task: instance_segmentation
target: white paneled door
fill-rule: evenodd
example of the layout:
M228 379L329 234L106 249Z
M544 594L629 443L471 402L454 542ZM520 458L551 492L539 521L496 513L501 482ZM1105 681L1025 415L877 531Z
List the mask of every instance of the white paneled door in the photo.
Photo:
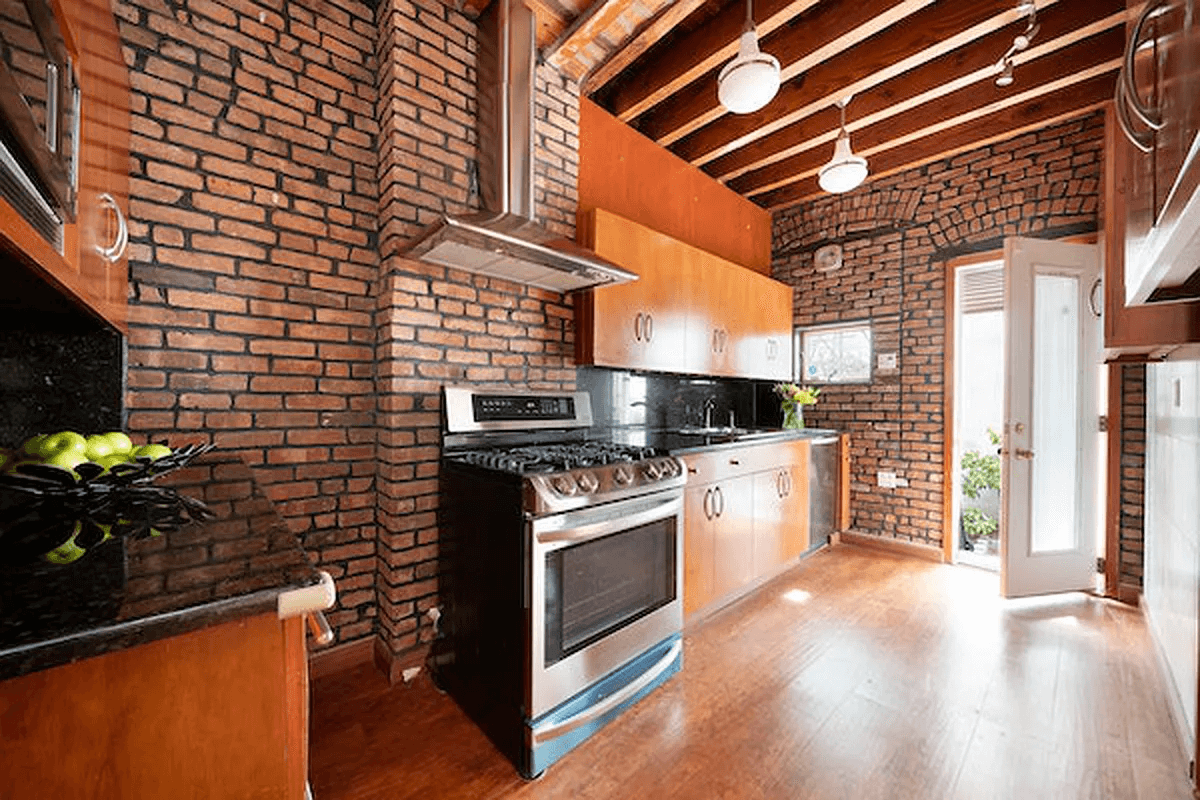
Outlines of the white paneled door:
M1100 334L1100 269L1096 246L1011 237L1005 241L1006 376L1005 427L1002 443L1001 583L1004 596L1015 597L1091 588L1095 580L1099 510L1097 486L1100 476L1098 367Z

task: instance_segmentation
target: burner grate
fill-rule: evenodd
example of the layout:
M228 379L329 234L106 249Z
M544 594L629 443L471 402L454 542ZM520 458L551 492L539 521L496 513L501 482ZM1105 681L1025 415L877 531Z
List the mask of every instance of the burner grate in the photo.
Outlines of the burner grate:
M547 473L610 464L635 462L660 455L655 448L604 442L590 441L576 443L552 444L464 451L457 453L454 457L469 463L518 474Z

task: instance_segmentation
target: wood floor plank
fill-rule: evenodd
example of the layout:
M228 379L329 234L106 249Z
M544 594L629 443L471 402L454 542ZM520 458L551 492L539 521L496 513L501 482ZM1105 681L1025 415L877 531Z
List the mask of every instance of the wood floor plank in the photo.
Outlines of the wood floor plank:
M369 665L314 680L312 721L312 785L316 800L483 798L494 800L583 799L728 800L972 800L1030 798L1065 800L1190 800L1186 756L1172 726L1161 675L1140 612L1081 593L1023 602L1002 600L995 575L974 569L934 564L843 545L817 555L730 607L686 631L684 670L535 780L526 783L450 699L423 674L410 685L389 686Z

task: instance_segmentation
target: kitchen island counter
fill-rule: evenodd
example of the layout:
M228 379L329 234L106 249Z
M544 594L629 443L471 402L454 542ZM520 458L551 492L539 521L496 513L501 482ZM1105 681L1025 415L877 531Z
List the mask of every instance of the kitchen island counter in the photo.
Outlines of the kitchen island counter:
M623 444L654 447L672 455L680 455L739 448L763 444L777 444L790 441L835 438L839 435L838 431L831 429L812 428L790 429L712 429L706 432L693 428L671 429L652 429L629 427L612 429L613 440Z
M0 680L194 631L201 628L275 611L281 592L319 584L321 575L309 563L297 541L254 480L249 469L237 456L217 451L204 454L185 467L156 479L154 486L175 488L179 493L203 502L217 515L215 520L188 524L179 529L140 540L114 538L100 543L70 564L54 564L36 556L0 562ZM18 500L16 491L6 489L8 503Z

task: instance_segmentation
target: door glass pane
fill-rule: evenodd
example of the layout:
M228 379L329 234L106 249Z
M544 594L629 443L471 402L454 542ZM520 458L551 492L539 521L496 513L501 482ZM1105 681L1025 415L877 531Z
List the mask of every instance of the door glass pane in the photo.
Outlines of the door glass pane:
M1034 319L1032 431L1032 495L1030 548L1032 553L1075 549L1078 542L1077 495L1078 455L1078 380L1080 359L1079 326L1079 285L1076 277L1036 274L1034 286Z

